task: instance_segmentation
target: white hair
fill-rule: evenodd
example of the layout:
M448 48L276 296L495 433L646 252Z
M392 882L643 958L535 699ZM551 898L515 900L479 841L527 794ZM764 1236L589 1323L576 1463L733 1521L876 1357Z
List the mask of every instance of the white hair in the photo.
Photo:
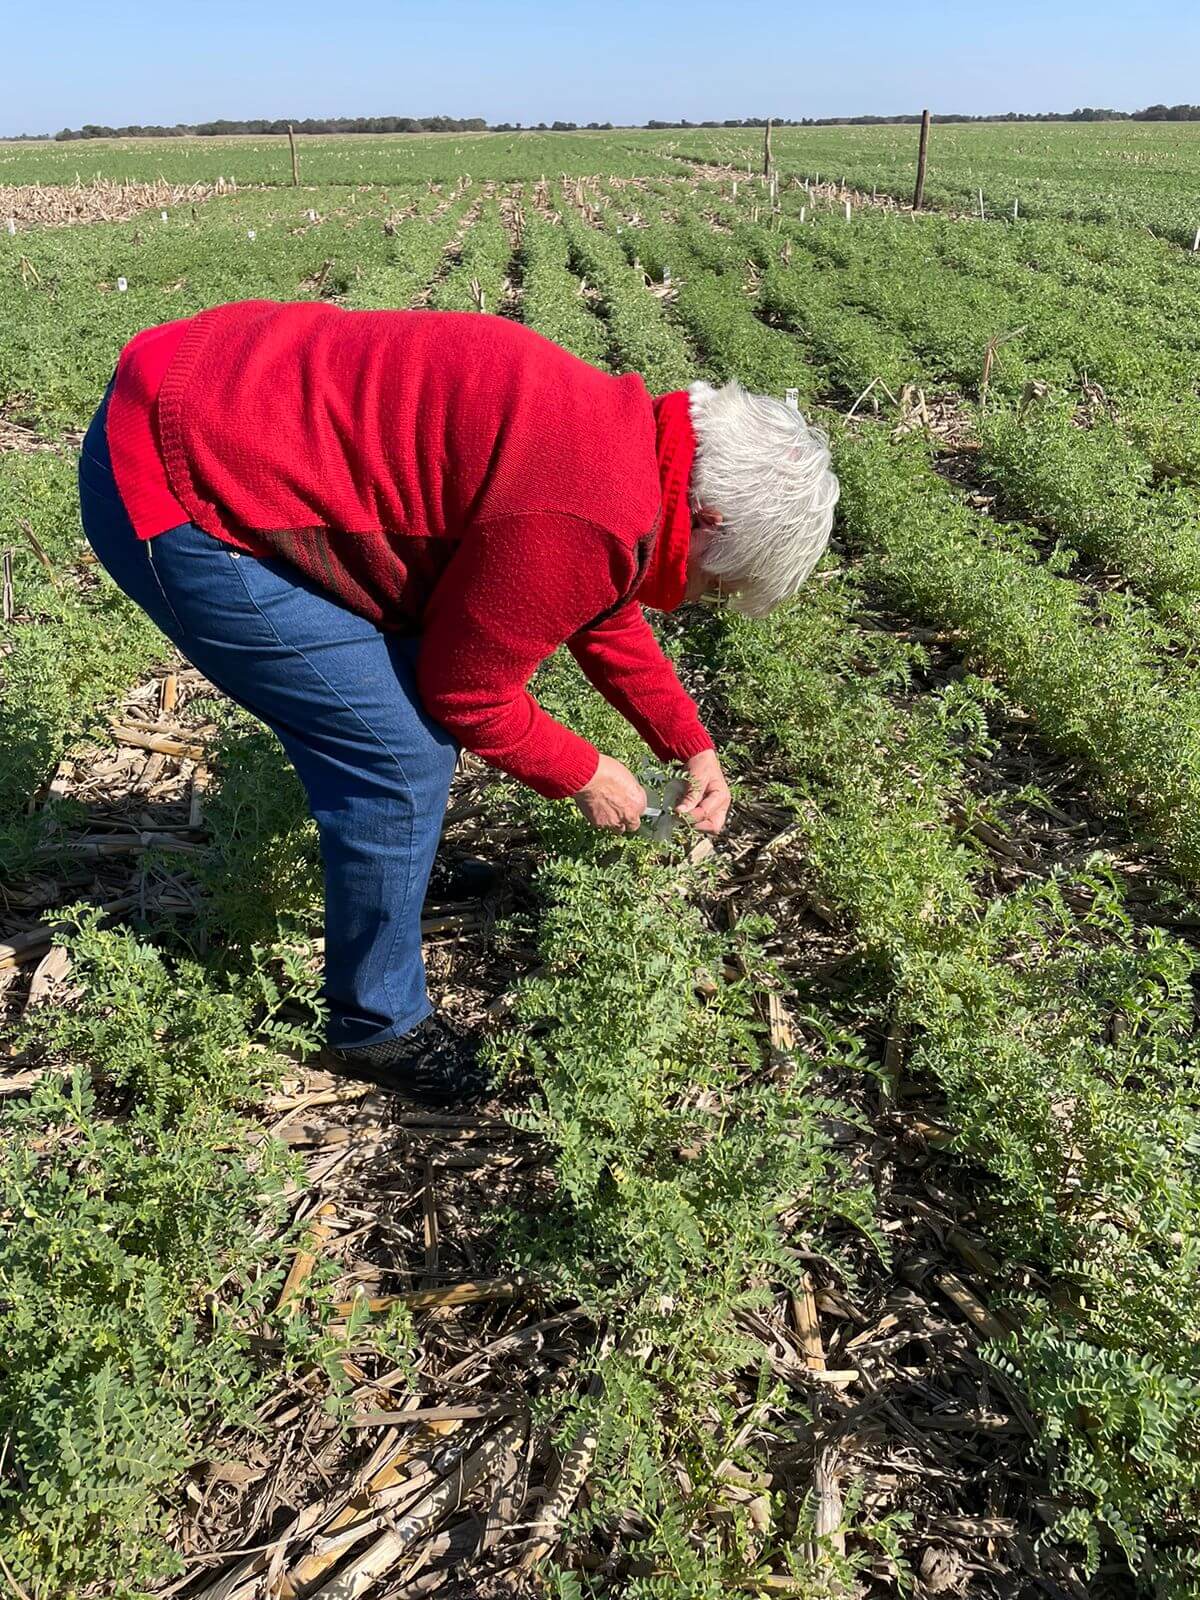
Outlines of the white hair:
M689 489L694 511L706 506L721 515L700 558L704 569L715 577L739 581L740 589L732 605L749 616L762 616L801 586L827 547L840 486L831 467L827 436L781 399L748 393L734 380L717 389L702 380L689 385L689 407L698 446Z

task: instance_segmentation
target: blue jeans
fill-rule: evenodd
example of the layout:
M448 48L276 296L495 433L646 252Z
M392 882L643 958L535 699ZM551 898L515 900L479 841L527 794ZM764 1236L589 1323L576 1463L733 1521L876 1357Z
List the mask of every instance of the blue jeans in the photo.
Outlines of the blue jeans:
M302 781L319 831L325 882L325 991L330 1010L329 1043L346 1049L410 1032L430 1011L421 952L420 918L456 759L457 745L422 709L414 680L418 639L385 634L311 587L282 561L256 560L186 522L146 542L137 539L116 487L105 434L106 396L83 442L79 477L82 521L87 538L112 578L211 682L275 731Z

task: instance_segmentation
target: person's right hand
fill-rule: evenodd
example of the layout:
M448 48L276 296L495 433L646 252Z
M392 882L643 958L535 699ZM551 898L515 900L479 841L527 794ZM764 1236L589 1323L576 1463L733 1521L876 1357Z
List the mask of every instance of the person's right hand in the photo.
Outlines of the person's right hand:
M601 754L596 772L590 782L571 797L594 827L636 833L647 805L647 797L644 789L629 769L620 762Z

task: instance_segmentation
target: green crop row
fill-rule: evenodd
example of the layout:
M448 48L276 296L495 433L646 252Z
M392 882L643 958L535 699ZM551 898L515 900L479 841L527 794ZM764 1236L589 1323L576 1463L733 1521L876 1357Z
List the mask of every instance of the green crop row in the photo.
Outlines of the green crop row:
M1096 416L1087 427L1078 425L1072 405L1056 404L1032 408L1021 417L1009 409L994 410L980 420L982 448L978 458L982 474L1001 489L1005 507L1045 527L1090 559L1118 572L1134 591L1147 597L1178 634L1194 643L1200 636L1200 498L1194 490L1174 482L1155 486L1151 462L1107 415Z
M722 235L709 229L692 213L685 211L675 232L683 247L728 287L730 278L739 283L750 268L758 269L758 279L747 287L758 319L794 334L809 365L820 373L823 390L852 402L875 380L895 394L922 375L922 360L900 334L881 326L874 317L845 303L833 274L790 270L789 259L796 249L788 238L768 226L749 222L746 203L733 204L709 197L707 207L730 231Z
M847 1029L827 1028L819 1055L767 1060L758 988L770 966L758 953L759 927L713 932L704 899L705 873L685 865L680 851L596 835L572 808L513 793L542 837L540 972L514 991L510 1023L490 1040L488 1059L499 1080L512 1076L525 1104L513 1120L537 1135L553 1182L536 1213L501 1219L496 1270L518 1269L613 1327L619 1337L596 1357L554 1415L555 1436L564 1447L585 1426L598 1436L587 1505L574 1531L610 1531L633 1504L647 1520L638 1555L690 1594L716 1599L763 1559L747 1527L722 1535L710 1517L724 1463L761 1468L753 1448L738 1442L738 1397L762 1352L739 1337L734 1316L794 1283L803 1263L774 1221L781 1209L799 1210L798 1237L806 1250L841 1257L827 1237L836 1225L888 1247L874 1226L869 1195L853 1183L825 1134L826 1120L855 1114L826 1096L819 1081L839 1052L857 1065L857 1047ZM221 936L220 971L256 970L255 942L302 941L313 924L318 874L302 795L273 738L217 713L230 723L216 766L220 780L206 807L217 852L201 873L211 898L204 917ZM638 770L649 755L628 725L599 698L568 659L544 667L535 688L547 708ZM784 1527L772 1528L770 1555L822 1590L811 1560ZM759 1404L795 1407L785 1390L763 1378ZM692 1488L679 1491L674 1467L684 1463Z
M502 306L508 282L512 245L500 216L498 202L490 199L484 202L478 217L467 231L460 248L458 260L436 288L429 303L434 310L476 310L498 312Z
M1156 337L1173 347L1195 350L1198 338L1189 313L1195 292L1195 262L1167 242L1138 231L1077 225L1068 231L1054 224L1031 222L1012 229L980 229L951 221L926 219L921 225L922 238L941 262L959 274L1023 293L1034 290L1052 303L1086 318L1092 314L1098 297L1106 309L1121 305L1123 314L1135 320L1150 314Z
M627 262L617 238L587 225L564 199L560 201L563 223L568 238L571 267L598 293L601 312L608 327L608 362L618 371L638 371L653 392L666 392L684 387L695 375L696 362L679 333L666 322L660 304L648 293L642 275Z
M417 212L389 225L394 229L384 249L385 259L372 265L357 264L341 298L342 302L351 309L395 309L407 307L419 298L433 279L470 203L469 198L462 197L435 205L428 199L419 201Z
M0 1235L0 1424L9 1443L0 1500L0 1557L13 1582L37 1600L94 1592L97 1584L117 1600L139 1600L153 1584L181 1572L176 1500L183 1477L209 1455L222 1428L259 1432L255 1412L281 1381L324 1373L337 1415L345 1386L341 1357L371 1351L404 1364L414 1346L411 1321L403 1310L365 1328L358 1317L338 1331L329 1287L337 1268L319 1266L306 1297L281 1316L275 1304L302 1231L287 1220L304 1192L303 1169L285 1147L264 1136L262 1099L292 1057L316 1047L323 1018L314 966L302 942L278 943L271 917L257 904L232 917L228 939L205 964L171 953L171 939L106 928L88 907L66 912L73 1000L31 1010L16 1044L45 1074L27 1099L8 1098L0 1112L0 1201L9 1224ZM253 733L249 751L232 739L210 795L222 856L206 869L224 885L223 912L255 891L231 877L245 861L307 852L307 831L295 826L294 781L279 783L283 759L276 745ZM276 921L296 924L309 884L300 867L271 881ZM222 792L257 750L258 791ZM271 947L252 947L243 936L250 927L271 937Z
M851 403L876 381L895 395L921 372L921 362L903 338L861 313L843 305L833 287L816 274L793 270L778 263L777 250L766 256L761 244L755 255L765 268L758 290L757 304L764 316L795 333L812 360L825 371L831 391Z
M1122 416L1131 438L1145 451L1157 475L1178 478L1193 486L1200 485L1200 395L1188 389L1169 395L1156 396L1144 401L1136 399L1122 406Z
M713 382L724 382L735 376L753 390L781 397L794 388L805 405L815 398L817 379L794 338L759 321L740 287L739 261L732 245L709 233L716 245L706 245L700 229L683 224L677 227L655 220L640 226L622 225L621 239L627 258L635 260L660 284L670 275L669 316L683 327Z
M662 1575L630 1593L682 1592L715 1600L756 1565L747 1530L736 1530L724 1548L708 1518L722 1457L731 1447L737 1379L761 1359L738 1335L734 1315L795 1280L798 1263L775 1220L785 1204L801 1206L800 1234L807 1248L822 1252L829 1227L849 1221L887 1251L873 1221L870 1194L853 1185L823 1131L826 1117L854 1115L822 1093L817 1075L840 1048L857 1060L856 1046L845 1031L831 1033L823 1062L796 1055L783 1075L769 1071L755 997L762 962L753 928L732 934L745 978L731 978L730 934L711 931L702 896L704 878L679 853L595 835L571 809L534 801L534 815L551 856L538 881L545 901L539 941L544 970L520 986L513 1025L491 1050L494 1065L530 1084L529 1108L515 1120L542 1135L556 1178L554 1197L540 1216L527 1218L515 1262L611 1320L618 1341L595 1365L600 1392L570 1399L555 1425L563 1446L585 1425L599 1438L579 1532L611 1531L630 1505L645 1521L637 1552ZM542 704L637 769L648 754L568 660L544 668L536 686ZM783 1531L771 1528L773 1560L802 1559ZM681 1494L672 1464L682 1464L692 1487ZM755 1454L736 1448L733 1460L751 1468ZM795 1405L772 1387L777 1405Z
M11 622L0 624L0 701L3 705L3 753L0 759L0 881L27 871L44 829L45 815L30 812L30 802L51 776L68 743L156 661L162 659L170 648L155 626L97 569L77 565L85 547L78 521L75 457L48 452L33 454L0 453L0 545L11 553L14 613Z
M521 248L523 319L538 331L592 364L603 364L607 348L606 325L595 315L582 293L582 283L569 268L570 247L567 230L534 213L525 214Z
M1026 285L1008 288L962 275L933 258L923 244L927 223L908 224L895 216L866 211L849 223L833 215L800 224L786 217L781 231L803 255L793 265L793 271L828 273L836 296L903 335L938 370L972 392L979 387L988 343L995 337L1012 335L992 376L992 385L1018 395L1030 378L1069 383L1084 375L1117 395L1158 395L1188 388L1195 369L1197 333L1180 336L1178 319L1153 308L1138 309L1083 297L1075 304L1065 304L1030 272ZM934 220L928 227L933 233L950 225Z
M1170 636L1143 610L1121 594L1098 596L1093 610L1085 608L1082 588L1054 570L1062 561L1038 561L1026 530L1002 526L969 509L946 481L931 469L927 444L911 437L897 449L876 431L841 447L837 457L846 535L869 555L872 580L902 610L960 630L968 656L999 677L1015 700L1033 712L1043 738L1092 767L1107 803L1130 811L1179 872L1194 879L1200 872L1200 693L1192 673L1161 657Z
M1100 1531L1118 1543L1137 1573L1151 1560L1158 1595L1193 1596L1189 1549L1200 1515L1200 1368L1193 1331L1200 1312L1200 1186L1193 1154L1200 1137L1200 1092L1191 991L1198 958L1183 942L1134 927L1103 864L1082 875L1096 894L1092 910L1080 922L1053 876L996 899L988 894L980 859L959 840L946 816L948 804L970 805L960 757L989 748L988 707L997 691L972 679L902 708L910 666L896 642L855 625L856 580L843 577L756 626L727 613L708 623L692 643L722 698L775 773L781 760L793 787L805 858L825 897L852 922L866 966L855 1009L906 1040L904 1073L943 1092L953 1148L988 1174L977 1187L979 1223L1015 1268L1008 1280L1018 1333L986 1351L993 1362L1022 1385L1038 1416L1055 1484L1067 1505L1052 1533L1083 1545L1091 1572L1100 1564ZM1027 1264L1049 1290L1017 1289ZM851 479L849 516L856 516L858 495Z

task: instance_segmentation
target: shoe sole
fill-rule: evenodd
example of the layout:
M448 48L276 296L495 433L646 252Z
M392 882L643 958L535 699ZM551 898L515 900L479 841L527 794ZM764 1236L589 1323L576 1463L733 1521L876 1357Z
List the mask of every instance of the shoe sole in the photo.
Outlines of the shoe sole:
M369 1083L388 1092L428 1108L447 1109L474 1104L485 1097L483 1089L474 1094L469 1091L439 1093L403 1078L385 1068L374 1068L368 1065L356 1066L340 1061L331 1061L323 1051L315 1063L319 1068L336 1076Z

